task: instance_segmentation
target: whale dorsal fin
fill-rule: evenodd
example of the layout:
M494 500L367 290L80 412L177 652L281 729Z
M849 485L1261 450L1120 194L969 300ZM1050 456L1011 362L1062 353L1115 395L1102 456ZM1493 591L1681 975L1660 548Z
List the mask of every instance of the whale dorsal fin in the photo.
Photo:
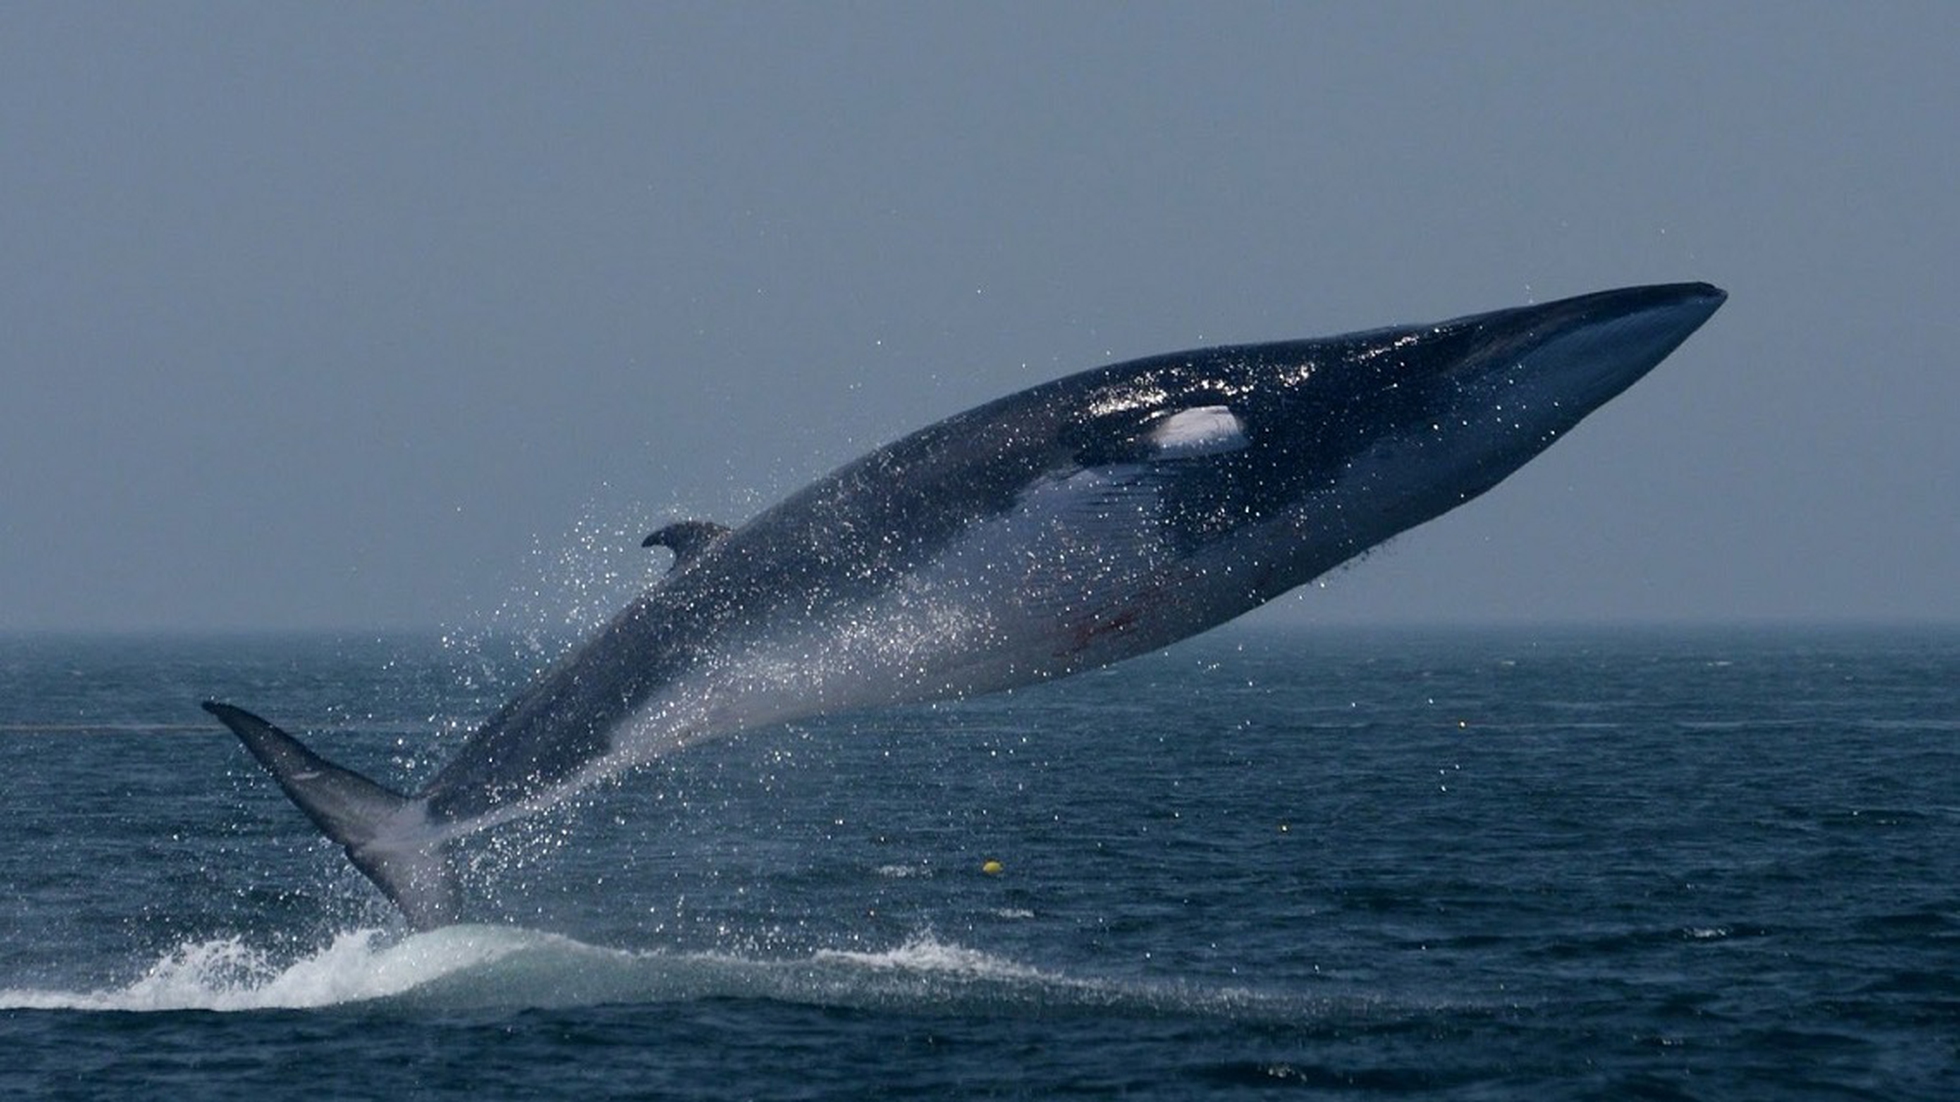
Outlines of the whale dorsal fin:
M728 535L731 529L715 522L700 520L686 520L670 524L648 535L642 543L642 547L665 546L673 552L675 558L669 571L680 569Z

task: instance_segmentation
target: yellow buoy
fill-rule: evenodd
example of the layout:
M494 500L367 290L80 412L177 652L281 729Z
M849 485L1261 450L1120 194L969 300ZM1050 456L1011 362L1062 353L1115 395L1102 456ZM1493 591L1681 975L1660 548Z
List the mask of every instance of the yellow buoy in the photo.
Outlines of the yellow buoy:
M987 859L980 868L985 875L994 876L1000 875L1003 871L1003 866L998 860Z

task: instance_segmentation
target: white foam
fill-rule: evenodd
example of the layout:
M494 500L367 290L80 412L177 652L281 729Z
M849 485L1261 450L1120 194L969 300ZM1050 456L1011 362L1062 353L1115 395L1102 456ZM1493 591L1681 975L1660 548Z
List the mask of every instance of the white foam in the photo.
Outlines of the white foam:
M489 927L455 927L390 943L378 929L356 930L337 935L329 945L285 963L266 950L253 948L236 937L184 944L171 951L127 985L83 991L0 989L0 1008L156 1011L196 1009L222 1011L315 1008L396 996L446 976L494 962L547 935Z
M733 954L622 950L589 945L558 935L508 927L458 926L396 940L376 929L351 930L314 951L286 957L230 937L183 944L162 957L131 982L91 990L0 988L0 1010L63 1010L136 1012L305 1010L374 1003L405 1009L528 1008L671 1002L730 997L867 1008L896 1007L998 1011L1072 1006L1157 1011L1168 1008L1231 1016L1290 1016L1300 1011L1294 999L1272 999L1238 988L1208 989L1063 976L920 932L885 950L822 950L794 958L758 958Z
M324 947L288 960L234 937L187 943L170 951L128 984L79 991L23 988L0 990L0 1009L58 1009L149 1012L184 1010L240 1011L319 1008L391 999L452 1005L561 1006L613 1001L657 1001L731 995L823 1002L935 1001L948 995L947 983L980 987L1067 988L1071 983L1009 960L918 933L891 949L872 951L822 950L800 959L768 960L717 953L638 952L593 946L557 935L506 927L459 926L393 940L373 928L342 933Z
M895 948L879 952L819 951L814 958L817 962L844 962L875 971L899 971L974 979L1028 981L1054 981L1039 970L978 951L940 941L929 932L914 935Z

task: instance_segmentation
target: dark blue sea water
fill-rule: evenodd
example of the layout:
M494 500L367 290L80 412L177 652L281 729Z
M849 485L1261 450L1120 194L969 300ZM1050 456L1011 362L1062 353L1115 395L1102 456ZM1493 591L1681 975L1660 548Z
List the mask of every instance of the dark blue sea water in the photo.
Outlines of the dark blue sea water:
M999 697L803 724L696 749L470 850L475 924L412 936L196 703L211 696L253 707L348 763L401 785L425 775L537 660L520 647L415 637L15 638L0 648L0 1095L50 1097L642 1097L701 1098L1350 1096L1452 1098L1960 1098L1960 631L1363 631L1232 629L1111 670Z

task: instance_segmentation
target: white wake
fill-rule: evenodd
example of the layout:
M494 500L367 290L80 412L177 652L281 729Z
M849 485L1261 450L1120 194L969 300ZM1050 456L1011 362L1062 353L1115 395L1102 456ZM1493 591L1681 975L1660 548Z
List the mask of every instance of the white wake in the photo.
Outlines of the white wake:
M188 942L165 954L132 980L92 989L0 988L0 1010L59 1010L135 1012L312 1010L345 1007L440 1009L565 1007L739 998L930 1013L1103 1011L1295 1018L1306 1008L1298 998L1264 995L1238 987L1215 988L1071 977L918 933L885 950L824 950L785 959L718 953L606 948L559 935L513 927L457 926L398 938L372 928L345 932L317 950L284 956L231 938Z

